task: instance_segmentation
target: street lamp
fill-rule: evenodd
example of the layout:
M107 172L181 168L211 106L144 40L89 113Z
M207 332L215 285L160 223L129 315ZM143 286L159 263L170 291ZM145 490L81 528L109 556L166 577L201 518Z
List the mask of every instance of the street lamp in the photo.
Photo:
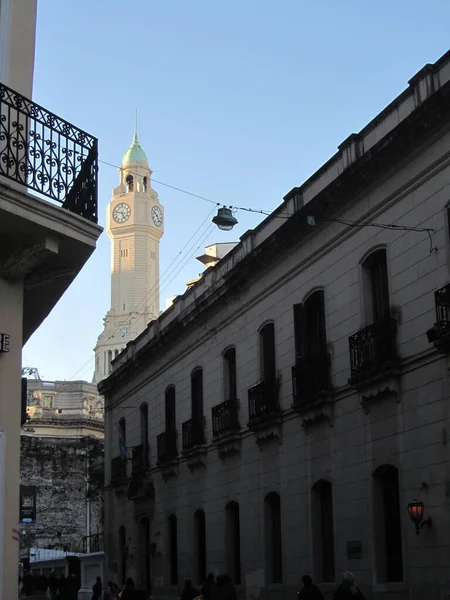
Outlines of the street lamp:
M408 512L411 520L415 527L416 534L419 535L421 530L424 525L431 527L432 523L432 518L430 517L424 520L423 518L424 514L424 503L418 500L414 500L408 504Z
M217 214L212 220L213 223L216 224L219 229L224 231L228 231L232 230L234 226L239 222L233 215L231 209L226 207L221 207L223 208L219 208Z

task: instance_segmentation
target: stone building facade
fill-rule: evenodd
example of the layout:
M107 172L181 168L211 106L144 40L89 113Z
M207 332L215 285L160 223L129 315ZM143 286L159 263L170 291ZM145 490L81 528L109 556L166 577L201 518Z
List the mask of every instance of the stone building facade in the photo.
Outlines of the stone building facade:
M229 572L246 598L286 599L295 597L302 573L310 573L329 599L344 570L351 570L368 599L410 600L441 599L449 593L448 558L450 554L448 358L450 290L450 245L448 216L450 201L450 52L412 78L407 89L360 132L345 140L336 154L305 183L289 192L280 206L225 257L154 322L114 361L112 374L98 386L105 399L105 526L106 576L121 580L129 574L157 596L176 597L186 577L200 584L208 572ZM126 442L132 461L122 461L120 438ZM407 507L423 519L413 524Z
M22 428L21 445L21 485L36 486L36 524L21 524L21 554L25 557L29 548L33 547L82 552L99 548L102 544L103 524L103 505L104 449L103 434L103 398L99 396L95 385L84 381L45 381L38 379L27 379L27 409L28 419Z

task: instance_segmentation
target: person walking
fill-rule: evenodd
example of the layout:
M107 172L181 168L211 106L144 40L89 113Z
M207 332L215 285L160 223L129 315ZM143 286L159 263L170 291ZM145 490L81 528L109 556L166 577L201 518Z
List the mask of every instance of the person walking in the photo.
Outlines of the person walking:
M199 592L192 586L192 582L190 579L186 579L188 580L185 580L185 585L183 590L182 591L181 596L181 600L193 600L199 596Z
M298 600L324 600L324 597L320 590L313 582L311 576L307 575L303 575L302 578L303 587L298 593Z
M92 588L93 595L92 596L92 600L101 600L102 591L102 587L101 578L97 575L96 582Z
M355 577L352 572L347 571L342 574L342 582L335 592L332 600L365 600L364 596L357 586L354 585Z

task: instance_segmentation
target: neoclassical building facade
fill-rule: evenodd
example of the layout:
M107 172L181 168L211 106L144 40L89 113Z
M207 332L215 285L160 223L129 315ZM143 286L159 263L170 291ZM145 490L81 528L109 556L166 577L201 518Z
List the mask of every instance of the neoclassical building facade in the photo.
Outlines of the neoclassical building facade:
M105 398L105 542L107 578L121 580L130 575L157 597L176 597L186 577L199 586L208 572L228 572L245 598L293 599L302 573L310 573L329 599L344 570L351 570L368 599L411 600L445 597L450 591L448 571L450 553L448 359L450 348L449 297L450 111L450 53L413 76L407 89L360 132L343 141L337 153L302 185L291 190L280 207L251 232L153 323L114 361L112 372L98 387ZM119 439L124 440L130 456L124 455Z

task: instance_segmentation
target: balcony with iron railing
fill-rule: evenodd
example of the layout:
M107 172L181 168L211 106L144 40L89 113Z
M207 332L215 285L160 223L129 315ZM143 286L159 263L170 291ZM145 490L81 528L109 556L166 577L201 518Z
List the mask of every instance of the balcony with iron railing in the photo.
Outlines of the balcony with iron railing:
M0 83L0 176L33 191L58 204L69 211L97 224L97 182L98 158L97 139L77 127L15 91Z
M126 463L121 456L117 456L111 460L111 471L110 480L112 485L117 484L125 483L127 478L126 467Z
M132 476L139 475L143 473L148 469L149 463L149 449L148 444L140 444L142 445L135 446L132 451Z
M158 465L163 465L175 460L178 456L177 443L177 432L174 428L174 430L168 430L162 433L157 436L157 459Z
M197 418L193 418L187 421L182 424L182 448L183 452L188 452L196 447L204 445L206 441L205 439L204 426L204 416Z
M450 354L450 283L434 292L434 296L436 321L433 327L427 331L428 342L433 343L438 351L445 354Z
M212 415L213 438L216 438L239 431L238 412L238 399L229 399L211 408Z
M76 550L76 553L83 553L81 554L102 552L104 549L104 533L97 533L95 534L87 535L83 537L80 541Z
M280 416L279 393L279 384L278 379L272 380L262 381L252 387L248 391L249 420L248 427L251 428L272 421Z
M331 387L330 367L331 363L329 353L323 352L315 355L297 358L296 363L292 368L293 400L293 409L301 408L316 400L316 399L330 394L332 386Z
M397 325L394 319L391 318L375 323L364 328L349 337L349 344L351 375L349 383L353 385L377 376L398 363L398 358L396 346L396 339Z

